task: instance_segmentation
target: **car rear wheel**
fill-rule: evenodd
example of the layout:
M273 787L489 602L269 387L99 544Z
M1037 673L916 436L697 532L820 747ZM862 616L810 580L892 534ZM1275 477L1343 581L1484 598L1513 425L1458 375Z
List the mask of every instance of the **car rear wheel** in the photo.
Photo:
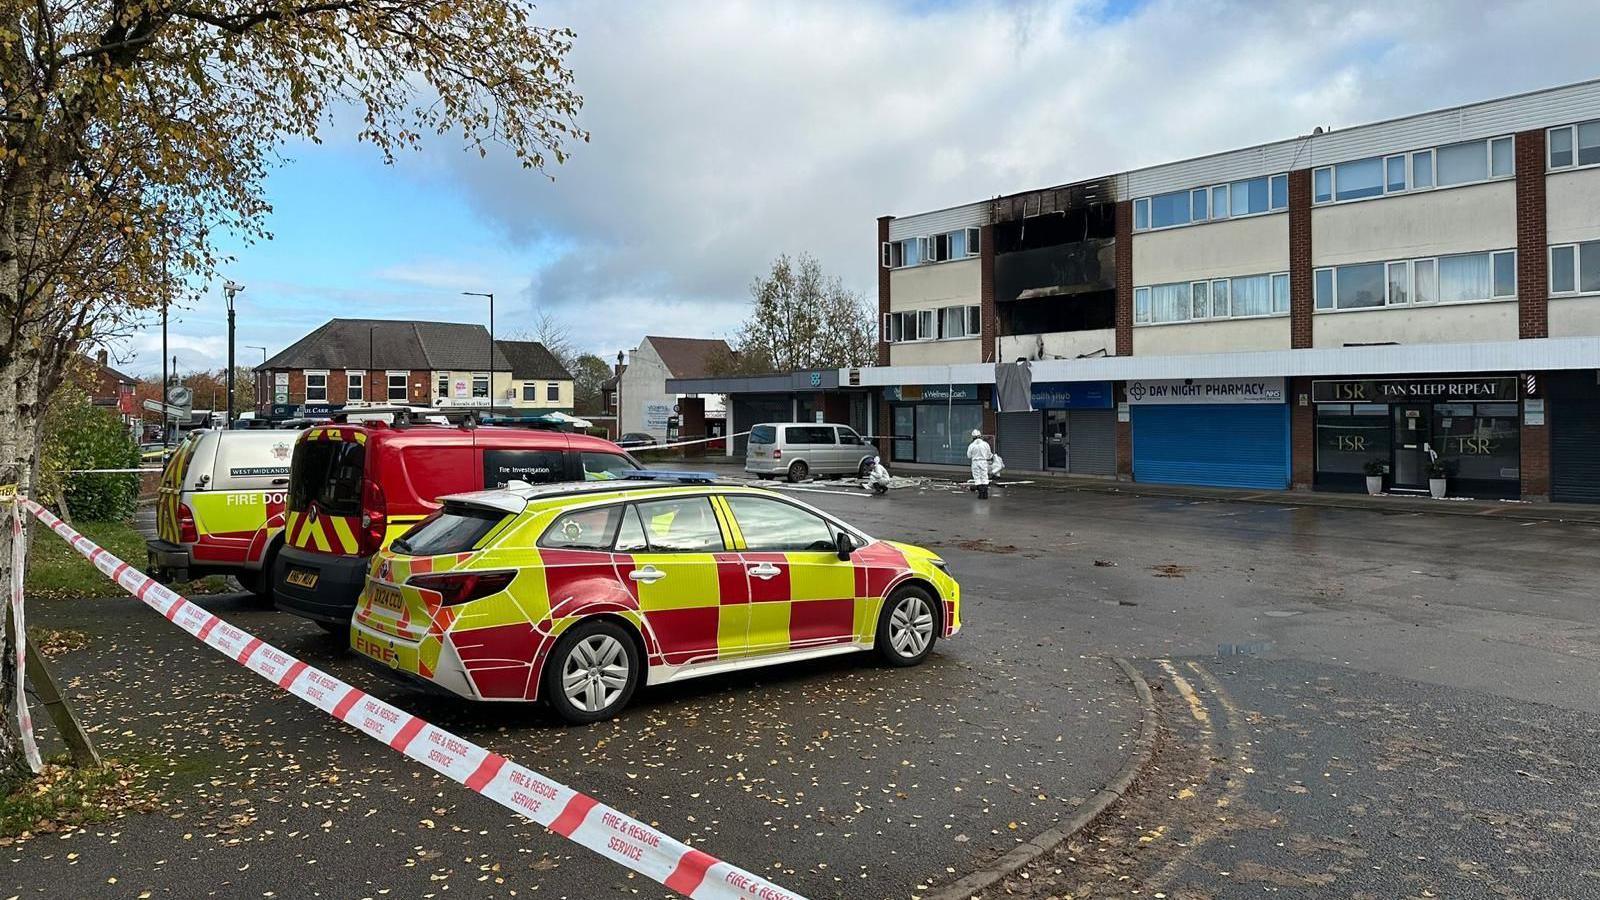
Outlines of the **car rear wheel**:
M864 480L870 477L873 468L872 459L869 457L861 460L858 469L858 477Z
M544 668L544 694L556 714L569 723L586 724L614 717L628 703L640 680L642 664L631 636L617 623L601 620L589 620L575 625L562 635Z
M789 467L787 473L787 480L792 483L798 483L803 481L809 476L809 466L804 460L796 460Z
M937 640L938 622L935 602L929 593L920 587L908 586L897 591L887 599L880 614L876 637L875 648L881 657L891 665L903 667L917 665L925 659Z

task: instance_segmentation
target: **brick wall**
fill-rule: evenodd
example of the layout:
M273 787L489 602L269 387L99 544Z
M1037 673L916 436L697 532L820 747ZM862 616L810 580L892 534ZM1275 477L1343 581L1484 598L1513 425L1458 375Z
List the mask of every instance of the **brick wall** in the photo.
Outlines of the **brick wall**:
M998 423L994 405L994 391L991 385L978 385L978 395L982 404L982 431L992 443L996 440L998 428ZM960 438L963 444L971 440L969 435L954 435L951 439Z
M1117 202L1115 210L1115 263L1116 271L1115 332L1116 356L1131 356L1133 352L1133 214L1133 207L1131 199Z
M889 229L893 216L878 217L878 242L875 248L875 264L878 274L878 326L880 330L877 358L878 365L885 366L890 364L889 345L881 331L884 318L890 310L890 280L891 270L882 264L882 247L889 239Z
M1520 456L1521 496L1523 500L1538 501L1548 501L1550 492L1550 465L1549 426L1524 426L1521 429Z
M892 441L890 437L892 433L891 410L891 405L879 396L877 403L877 425L876 432L878 436L876 443L880 455L887 466L892 457Z
M1304 349L1313 347L1314 293L1312 266L1312 178L1309 168L1289 172L1289 268L1291 303L1290 320L1292 349Z
M1515 137L1516 206L1517 214L1517 271L1519 314L1519 337L1524 339L1548 337L1548 298L1546 202L1546 165L1545 132L1542 128L1518 133Z
M1132 480L1133 472L1131 429L1131 422L1119 421L1115 422L1115 448L1117 477L1121 480ZM1119 382L1114 385L1114 399L1120 411L1120 405L1127 401L1125 383Z
M1289 380L1289 401L1291 405L1291 489L1308 490L1312 488L1314 478L1315 408L1312 404L1300 405L1300 396L1311 394L1311 378L1295 378Z
M983 224L980 229L980 304L981 326L980 340L981 360L987 362L996 362L997 322L994 287L995 253L992 224Z

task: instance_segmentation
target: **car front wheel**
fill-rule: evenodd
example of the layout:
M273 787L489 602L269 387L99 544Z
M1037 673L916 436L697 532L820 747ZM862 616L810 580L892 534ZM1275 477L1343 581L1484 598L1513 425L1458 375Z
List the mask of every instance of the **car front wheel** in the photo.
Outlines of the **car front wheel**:
M545 696L556 714L568 723L585 724L612 718L628 703L640 679L642 665L633 641L623 628L613 622L592 620L574 625L563 634L545 666L544 679Z
M936 641L938 621L933 598L921 587L909 586L897 591L886 600L881 612L876 635L875 648L881 657L891 665L903 667L917 665L925 659Z

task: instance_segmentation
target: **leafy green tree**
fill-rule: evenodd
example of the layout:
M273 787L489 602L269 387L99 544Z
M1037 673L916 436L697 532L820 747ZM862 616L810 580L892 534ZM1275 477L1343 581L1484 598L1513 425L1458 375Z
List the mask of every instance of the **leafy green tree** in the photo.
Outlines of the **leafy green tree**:
M750 374L869 365L875 361L877 338L873 319L862 296L846 289L838 277L825 275L818 260L803 252L793 261L786 255L778 256L767 276L753 280L750 289L754 309L730 342L731 353L719 355L709 362L713 371L719 374Z
M85 346L133 328L150 310L191 301L219 270L219 238L227 231L249 240L266 238L264 180L290 141L316 141L335 113L353 118L358 136L386 160L427 140L444 140L481 155L492 145L536 172L565 159L571 143L588 139L574 119L581 104L565 61L574 35L534 23L532 6L508 0L0 0L0 380L0 483L16 483L26 496L36 493L44 421L68 363ZM8 714L0 717L0 768L19 765L10 667L0 667L0 692ZM9 576L11 534L0 537L0 581ZM0 643L0 658L12 659L9 632Z
M602 415L608 412L603 405L601 393L602 385L613 376L612 368L601 358L593 354L586 353L578 356L571 361L569 369L574 379L575 410L577 414Z

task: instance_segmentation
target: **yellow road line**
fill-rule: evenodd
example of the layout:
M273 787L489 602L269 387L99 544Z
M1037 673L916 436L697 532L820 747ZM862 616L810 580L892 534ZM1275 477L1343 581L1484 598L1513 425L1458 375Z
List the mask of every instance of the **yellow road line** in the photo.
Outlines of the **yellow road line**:
M1160 664L1171 679L1182 697L1186 701L1195 720L1203 724L1210 725L1209 713L1189 682L1179 674L1178 670L1168 660L1161 660Z

